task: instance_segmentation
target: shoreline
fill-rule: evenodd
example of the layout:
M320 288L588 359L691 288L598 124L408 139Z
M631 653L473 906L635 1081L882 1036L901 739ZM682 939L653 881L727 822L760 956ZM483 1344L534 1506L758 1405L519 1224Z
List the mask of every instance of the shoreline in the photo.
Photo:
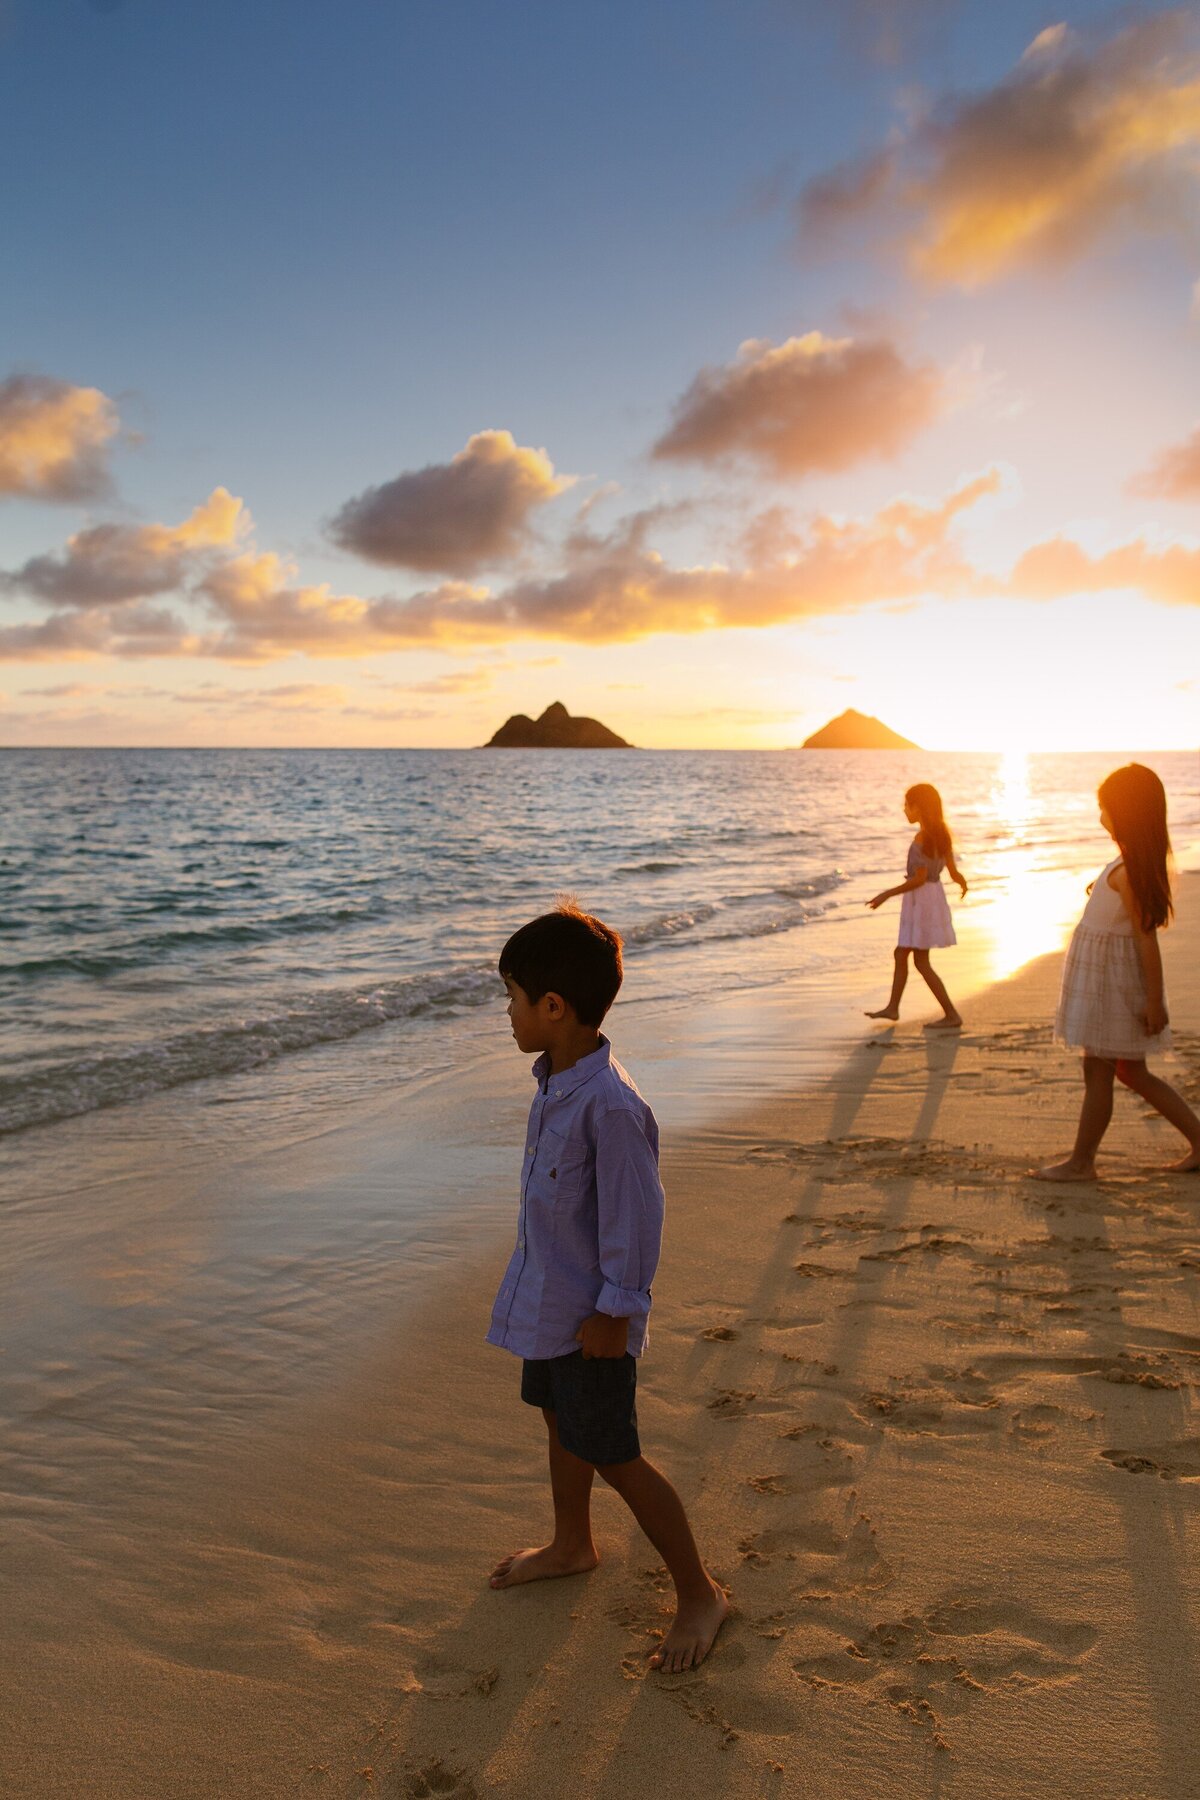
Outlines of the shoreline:
M645 1678L642 1658L663 1607L662 1576L615 1501L597 1498L603 1567L589 1580L491 1594L486 1568L546 1511L540 1445L515 1396L515 1362L481 1343L497 1273L492 1205L463 1221L465 1254L429 1237L396 1244L429 1293L405 1318L388 1313L389 1283L368 1269L314 1309L296 1296L322 1279L317 1215L306 1266L242 1299L264 1313L260 1338L227 1344L180 1317L173 1380L142 1396L119 1378L143 1350L136 1309L177 1305L172 1274L128 1254L146 1235L136 1207L87 1273L110 1331L88 1383L61 1358L20 1368L21 1331L10 1336L6 1374L25 1377L27 1408L3 1484L13 1582L7 1778L15 1794L155 1796L385 1792L558 1796L563 1755L575 1758L581 1790L614 1796L636 1776L728 1795L1055 1793L1066 1740L1089 1797L1188 1792L1200 1597L1182 1544L1197 1527L1198 1206L1187 1184L1130 1172L1156 1139L1125 1095L1110 1135L1112 1183L1032 1191L1019 1169L1065 1146L1079 1101L1072 1059L1046 1053L1058 952L977 995L963 1035L873 1028L824 1083L742 1104L663 1134L669 1225L641 1398L645 1446L680 1486L715 1574L733 1584L738 1611L706 1666L683 1678ZM449 1199L457 1179L510 1187L528 1083L521 1058L499 1089L490 1055L457 1077L453 1103L471 1127L439 1181ZM294 1208L299 1164L318 1185L345 1165L336 1129L248 1159ZM1164 950L1175 1017L1195 1021L1199 881L1191 876ZM302 1334L349 1304L370 1304L361 1335L315 1380ZM623 1019L615 1043L657 1108L659 1075L701 1046L630 1053ZM396 1147L381 1130L376 1160L358 1178L379 1208L396 1180ZM181 1485L171 1462L200 1397L207 1435ZM217 1222L211 1212L177 1242L176 1278ZM1200 1035L1179 1032L1183 1074L1200 1074ZM271 1389L282 1353L309 1379ZM49 1275L63 1249L49 1236L38 1266ZM745 1055L736 1030L722 1053Z

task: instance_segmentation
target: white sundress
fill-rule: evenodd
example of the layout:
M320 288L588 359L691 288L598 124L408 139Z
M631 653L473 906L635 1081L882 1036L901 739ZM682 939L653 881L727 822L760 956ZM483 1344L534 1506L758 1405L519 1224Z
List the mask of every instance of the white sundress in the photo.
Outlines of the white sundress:
M927 856L921 849L918 836L909 847L905 874L910 879L921 866L926 869L926 881L920 887L903 894L900 912L898 947L927 949L954 946L957 941L946 896L941 881L945 859Z
M1139 1058L1171 1046L1169 1027L1154 1036L1147 1035L1140 1017L1148 1001L1145 981L1131 920L1120 895L1109 886L1108 877L1122 863L1119 857L1107 864L1095 881L1066 956L1054 1029L1056 1041L1067 1047L1080 1048L1096 1056Z

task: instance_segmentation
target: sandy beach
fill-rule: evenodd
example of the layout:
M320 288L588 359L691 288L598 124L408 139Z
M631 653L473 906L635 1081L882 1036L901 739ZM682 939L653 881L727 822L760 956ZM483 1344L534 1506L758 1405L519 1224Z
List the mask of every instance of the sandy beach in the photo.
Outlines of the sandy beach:
M395 1241L407 1304L388 1308L389 1276L375 1269L325 1295L317 1236L241 1299L257 1333L191 1317L172 1292L214 1228L215 1211L150 1221L102 1170L121 1139L120 1111L77 1126L98 1161L90 1228L58 1232L44 1190L22 1203L48 1223L11 1306L0 1376L12 1430L3 1466L5 1608L0 1790L21 1800L204 1800L277 1795L614 1796L647 1789L737 1796L1043 1796L1069 1786L1092 1800L1177 1800L1200 1791L1195 1757L1200 1616L1200 1181L1154 1172L1176 1149L1166 1127L1121 1093L1099 1184L1039 1186L1023 1172L1071 1143L1080 1095L1075 1062L1049 1043L1060 957L1049 955L973 999L962 1036L923 1033L919 996L898 1028L871 1027L831 1076L667 1133L668 1236L638 1403L645 1448L675 1479L735 1611L705 1667L674 1679L646 1673L670 1588L613 1495L596 1495L601 1567L588 1577L493 1594L485 1578L497 1554L542 1537L548 1513L539 1422L516 1399L517 1364L481 1341L507 1238L494 1210L464 1209L452 1238ZM388 1140L386 1118L356 1164L336 1135L245 1151L237 1167L251 1247L301 1164L330 1190L351 1181L380 1208L406 1159L452 1195L511 1187L527 1077L512 1053L477 1063L429 1101L470 1123L440 1160ZM1163 1068L1195 1102L1200 1088L1200 878L1186 877L1164 950L1177 1046ZM35 1331L86 1286L105 1350L85 1372ZM335 1355L312 1324L336 1306L357 1318ZM148 1369L140 1317L152 1305L171 1350ZM176 1168L199 1179L203 1145L181 1146ZM628 1058L653 1102L655 1065Z

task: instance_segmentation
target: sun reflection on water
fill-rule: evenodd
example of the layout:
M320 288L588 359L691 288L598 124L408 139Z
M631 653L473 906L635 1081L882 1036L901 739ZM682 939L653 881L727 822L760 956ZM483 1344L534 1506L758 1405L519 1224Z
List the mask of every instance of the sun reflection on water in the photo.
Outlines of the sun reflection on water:
M1007 751L999 762L990 798L995 824L991 847L980 865L976 904L971 906L966 934L973 938L985 980L1003 979L1034 958L1059 948L1079 905L1080 881L1073 871L1046 867L1046 848L1029 835L1037 813L1031 788L1029 756L1023 750Z

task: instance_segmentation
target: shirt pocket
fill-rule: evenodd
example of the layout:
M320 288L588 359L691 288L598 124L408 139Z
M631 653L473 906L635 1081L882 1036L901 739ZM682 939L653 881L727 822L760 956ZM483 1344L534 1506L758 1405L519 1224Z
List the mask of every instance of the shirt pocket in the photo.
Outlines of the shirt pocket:
M589 1147L582 1139L566 1135L545 1125L540 1134L535 1165L535 1176L539 1198L556 1210L577 1200L585 1186L590 1159Z

